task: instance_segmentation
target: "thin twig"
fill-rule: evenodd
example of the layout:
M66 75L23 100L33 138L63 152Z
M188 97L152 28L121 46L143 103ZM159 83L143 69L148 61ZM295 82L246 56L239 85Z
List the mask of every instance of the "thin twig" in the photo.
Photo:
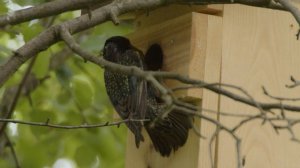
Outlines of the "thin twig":
M290 78L290 79L293 83L294 84L286 85L287 88L294 88L300 85L300 81L296 80L292 75Z
M237 168L242 168L242 164L241 149L240 141L241 141L234 131L234 130L224 125L217 120L214 119L197 112L194 111L183 107L177 106L175 106L174 109L178 110L184 113L192 115L196 117L198 117L207 121L217 126L218 130L218 132L214 134L219 134L219 132L223 130L229 134L236 142L237 160Z
M234 127L233 127L232 131L235 132L242 126L246 124L244 123L246 123L255 119L263 119L265 118L261 115L263 114L259 114L259 115L252 116L245 119L241 121Z
M212 136L210 137L209 142L209 147L208 145L209 149L209 155L211 166L211 168L215 168L213 156L212 152L213 146L213 141L216 140L218 133L219 135L220 129L217 127Z
M192 126L194 133L198 136L203 139L207 139L206 138L205 136L201 134L200 130L194 125L196 124L192 124Z
M262 86L263 92L265 95L273 99L280 101L300 101L300 98L288 98L284 97L274 96L269 93L264 86Z
M45 3L42 3L39 5L15 11L11 13L5 15L1 15L0 18L0 27L4 27L6 25L13 25L32 20L46 17L51 16L57 15L64 12L76 10L84 8L91 4L95 5L95 3L100 4L101 2L104 6L105 5L112 0L57 0L49 2Z
M110 70L119 70L120 65L107 61L103 59L99 59L91 54L81 49L72 36L69 31L66 27L62 26L60 31L61 37L70 48L73 51L86 60L91 60L101 66ZM150 82L159 90L162 96L161 96L167 106L171 106L172 104L172 98L167 89L152 75L148 75L142 70L136 67L131 67L131 69L126 69L129 68L125 66L126 72L136 76L141 77ZM168 113L163 113L161 117L162 118L164 118L167 114ZM120 72L124 73L124 70Z
M133 122L150 121L147 119L128 119L120 121L108 122L97 124L92 124L74 125L67 125L51 124L49 119L46 120L46 122L36 122L26 121L11 119L4 119L0 118L0 122L7 123L23 124L24 125L37 126L54 128L61 129L75 129L90 128L94 128L110 126L118 126L121 124L128 122Z
M7 134L4 132L4 136L7 141L7 143L11 151L12 155L13 156L16 167L17 168L21 168L17 155L14 148L13 144Z
M80 48L80 47L75 41L66 27L62 27L60 31L61 37L72 50L86 60L88 60L104 68L106 68L112 71L121 73L128 74L143 78L148 81L152 83L161 93L164 100L167 105L172 105L172 98L171 94L168 89L167 89L154 78L160 78L177 80L184 83L189 84L194 84L198 85L218 94L220 94L229 98L257 108L264 114L264 110L279 109L283 108L286 110L297 112L300 112L300 106L296 106L284 104L274 103L263 103L255 101L253 97L245 90L237 86L232 85L228 84L222 84L222 86L236 89L243 93L246 97L238 95L225 89L221 88L218 86L210 85L203 81L199 80L191 79L187 77L174 73L166 72L148 71L144 71L134 66L127 66L121 65L107 61L102 58L96 57Z
M19 85L12 101L9 107L9 109L5 116L5 118L11 118L12 115L17 104L21 94L23 88L30 73L37 57L38 56L34 56L31 61L27 68L25 73ZM1 126L0 131L0 136L4 131L5 129L7 124L5 123Z

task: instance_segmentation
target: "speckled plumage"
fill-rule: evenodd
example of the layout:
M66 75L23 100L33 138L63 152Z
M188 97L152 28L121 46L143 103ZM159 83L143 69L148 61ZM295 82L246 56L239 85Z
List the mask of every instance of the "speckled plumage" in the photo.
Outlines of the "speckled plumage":
M165 110L165 106L161 100L159 102L156 89L150 84L140 78L133 76L125 75L107 70L105 70L104 76L106 89L112 103L118 113L122 119L149 119L151 120L143 123L134 121L126 123L129 129L134 133L135 137L136 146L139 147L140 142L144 140L144 138L141 132L143 126L145 127L151 139L156 150L160 152L162 156L169 156L171 152L177 150L179 147L184 145L188 136L188 131L191 127L190 118L186 115L177 111L171 111L166 118L162 119L156 117ZM146 71L147 67L157 68L157 64L156 66L145 65L143 53L131 45L128 39L120 36L116 36L107 40L104 47L104 59L109 61L128 66L136 66ZM148 53L157 53L149 51ZM153 62L152 60L146 62Z

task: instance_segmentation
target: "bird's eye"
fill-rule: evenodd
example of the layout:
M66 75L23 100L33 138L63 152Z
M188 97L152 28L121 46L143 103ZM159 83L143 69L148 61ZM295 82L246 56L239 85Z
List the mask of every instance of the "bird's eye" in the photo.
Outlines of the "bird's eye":
M109 43L104 46L104 51L108 51L114 49L115 48L114 45L115 44Z

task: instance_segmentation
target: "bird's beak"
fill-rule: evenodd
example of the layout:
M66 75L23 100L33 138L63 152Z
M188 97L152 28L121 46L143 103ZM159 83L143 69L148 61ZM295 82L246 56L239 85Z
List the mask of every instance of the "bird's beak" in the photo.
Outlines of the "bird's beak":
M101 53L104 58L104 59L108 60L112 59L110 57L112 56L110 56L112 51L111 50L112 46L111 48L111 43L106 43L101 51Z
M104 53L104 49L103 47L100 51L100 56L103 57Z

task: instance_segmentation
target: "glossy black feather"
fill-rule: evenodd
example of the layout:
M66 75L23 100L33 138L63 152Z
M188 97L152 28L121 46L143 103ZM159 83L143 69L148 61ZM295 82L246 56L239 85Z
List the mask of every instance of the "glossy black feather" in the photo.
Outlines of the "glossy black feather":
M155 149L163 156L169 156L172 151L176 151L177 149L185 144L188 136L188 131L191 127L190 117L178 111L172 111L165 119L160 119L158 116L166 110L165 105L159 99L159 92L150 84L140 78L134 76L126 75L105 70L104 76L106 89L112 103L118 113L122 119L150 119L150 121L144 123L135 121L126 123L128 127L133 133L135 137L136 146L139 147L140 142L144 140L144 138L141 132L143 126L145 127L153 143ZM116 36L107 40L104 47L104 59L120 64L130 66L135 66L147 71L146 67L151 68L150 70L157 70L161 68L162 64L162 58L156 63L150 60L150 57L156 58L155 53L162 57L162 52L161 48L155 45L149 48L150 51L147 52L148 61L145 63L143 53L131 45L128 39L120 36ZM155 63L152 65L149 63Z
M106 70L104 74L106 89L112 103L121 118L125 119L129 118L134 119L144 119L146 110L145 104L146 102L146 82L134 76L130 76L117 73ZM124 38L116 36L106 41L103 53L105 59L110 61L124 65L135 66L139 67L143 70L143 63L140 58L140 52L132 49L130 44L128 40ZM145 140L141 133L142 126L142 122L126 122L128 128L133 132L135 136L136 145L138 148L140 141Z

